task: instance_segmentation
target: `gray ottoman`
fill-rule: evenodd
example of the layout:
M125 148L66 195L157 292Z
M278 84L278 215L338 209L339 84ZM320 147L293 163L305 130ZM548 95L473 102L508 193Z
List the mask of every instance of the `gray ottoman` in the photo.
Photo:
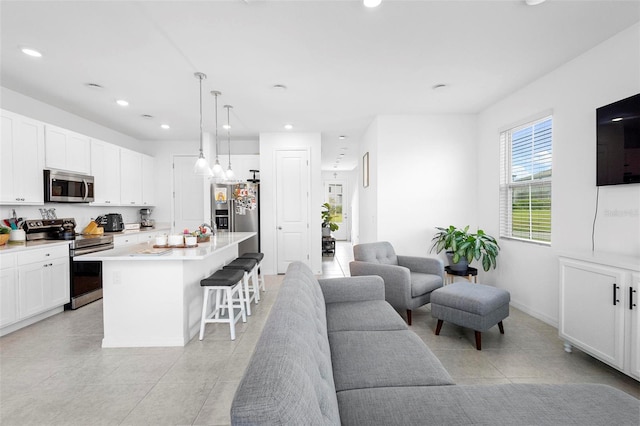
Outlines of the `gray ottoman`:
M475 330L476 349L481 351L481 333L497 324L501 333L504 334L502 320L508 317L509 311L510 294L505 290L485 285L465 282L456 282L431 292L431 315L438 320L435 334L439 335L442 325L444 321Z

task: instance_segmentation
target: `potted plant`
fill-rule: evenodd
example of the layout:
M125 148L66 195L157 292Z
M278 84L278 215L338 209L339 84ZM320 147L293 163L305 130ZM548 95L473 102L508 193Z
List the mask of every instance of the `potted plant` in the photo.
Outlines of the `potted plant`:
M475 260L481 260L482 266L485 271L496 267L496 259L500 248L495 238L487 234L479 228L476 233L469 233L469 225L462 229L457 228L451 225L447 228L443 228L437 227L437 232L432 239L432 243L431 252L435 249L438 254L443 250L447 250L447 255L449 259L451 269L458 271L466 271L468 264Z
M322 237L330 237L331 233L339 229L339 227L336 223L332 221L332 216L331 207L329 203L324 203L322 206L323 209L321 213L322 221Z

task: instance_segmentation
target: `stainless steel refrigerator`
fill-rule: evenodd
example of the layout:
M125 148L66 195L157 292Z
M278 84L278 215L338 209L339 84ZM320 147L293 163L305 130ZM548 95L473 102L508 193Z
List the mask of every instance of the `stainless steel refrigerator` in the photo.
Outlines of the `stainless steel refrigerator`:
M260 219L259 196L259 183L247 182L248 183L233 184L229 185L217 183L212 185L211 189L212 209L212 222L216 224L218 232L257 232L256 236L244 241L239 244L239 254L250 252L260 252Z

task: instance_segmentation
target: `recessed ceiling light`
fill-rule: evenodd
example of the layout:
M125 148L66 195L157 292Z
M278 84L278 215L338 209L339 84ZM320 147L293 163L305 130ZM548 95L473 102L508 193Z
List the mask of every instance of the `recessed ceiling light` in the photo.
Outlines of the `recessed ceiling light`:
M623 120L623 118L621 117L618 117L614 118L610 121L614 122L618 122Z
M36 57L42 57L42 54L38 51L34 49L23 47L25 48L21 48L21 51L25 54L29 56Z
M286 130L290 130L293 129L293 125L291 124L285 124L284 127Z
M171 129L169 128L171 127L167 124L161 124L161 126L160 127L165 130Z
M273 90L283 92L287 90L287 86L282 84L276 84L272 86L272 88Z
M117 100L116 99L116 103L121 106L124 107L128 106L129 104L129 102L125 100L121 99Z
M93 89L103 89L103 86L99 85L101 84L93 83L86 83L86 86Z
M382 0L363 0L364 7L365 6L369 8L373 8L378 6L381 4Z
M526 5L531 6L535 6L540 4L544 2L546 0L525 0Z

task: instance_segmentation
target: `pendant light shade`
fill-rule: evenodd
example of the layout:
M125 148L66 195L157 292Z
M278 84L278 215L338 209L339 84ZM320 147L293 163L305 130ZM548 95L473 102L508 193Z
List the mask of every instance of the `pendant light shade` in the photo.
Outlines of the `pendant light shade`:
M232 169L231 164L231 160L230 137L230 120L229 122L230 116L230 109L233 108L231 105L226 105L223 107L227 109L227 127L226 125L227 133L228 151L229 157L228 168L226 172L226 179L229 180L233 180L235 179L235 175Z
M211 93L215 99L215 149L216 147L215 163L212 169L213 177L217 179L222 179L225 177L225 173L219 161L219 155L218 132L218 97L222 93L219 91L211 91Z
M199 81L199 90L200 100L199 104L200 112L200 132L199 151L199 155L197 160L194 166L194 173L200 176L211 176L212 174L211 170L205 157L203 151L203 144L204 140L203 127L202 99L202 81L207 78L206 74L197 71L194 75Z

